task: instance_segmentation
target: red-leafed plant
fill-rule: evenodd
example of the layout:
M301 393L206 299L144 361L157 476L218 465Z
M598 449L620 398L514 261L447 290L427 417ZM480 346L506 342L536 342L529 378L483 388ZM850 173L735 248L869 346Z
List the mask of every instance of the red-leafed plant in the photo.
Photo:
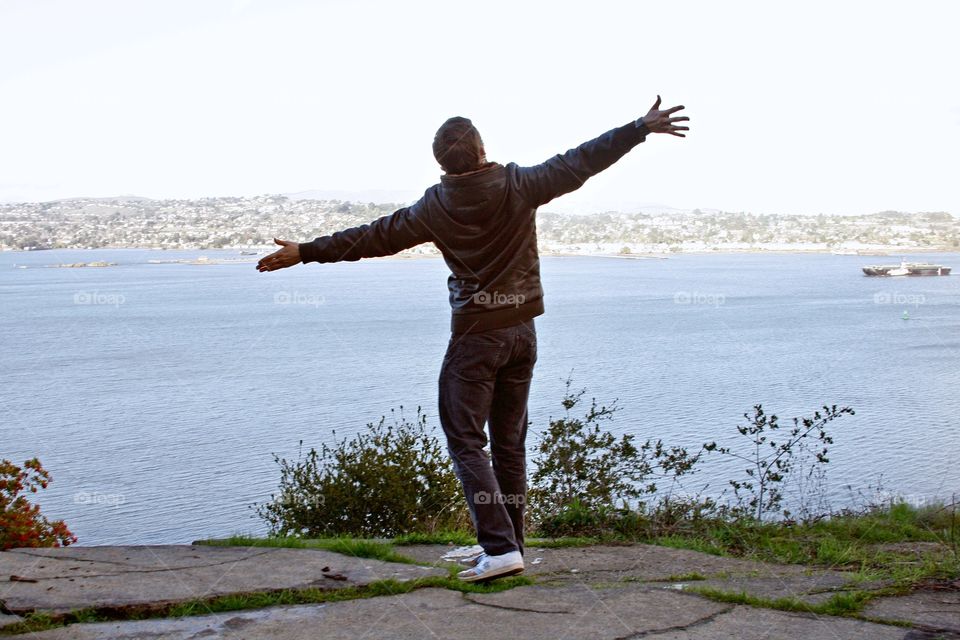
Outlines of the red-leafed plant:
M37 457L27 461L20 467L5 459L0 462L0 551L20 547L53 547L66 546L77 541L77 537L70 532L65 523L61 520L51 522L41 515L39 505L31 504L22 492L37 493L39 489L45 489L51 481L51 476L42 466Z

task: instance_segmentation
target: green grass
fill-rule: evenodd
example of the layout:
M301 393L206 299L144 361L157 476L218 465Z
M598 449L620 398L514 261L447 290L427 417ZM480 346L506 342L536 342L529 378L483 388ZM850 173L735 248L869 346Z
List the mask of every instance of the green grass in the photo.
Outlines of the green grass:
M24 616L22 620L14 624L5 626L0 631L0 636L16 635L30 633L35 633L63 626L57 619L47 614L41 613L31 613Z
M593 546L601 544L629 544L631 541L621 537L616 538L602 537L570 537L548 538L528 538L525 543L525 548L557 548L580 547Z
M706 553L712 555L723 556L730 555L724 547L705 537L693 536L669 535L654 538L648 541L654 544L667 547L690 550Z
M653 580L650 582L679 582L702 581L709 579L706 576L698 572L687 572L689 573L677 574L671 574L671 575L661 579Z
M446 578L436 585L448 589L465 593L495 593L512 589L521 586L528 586L536 583L533 578L526 576L513 576L485 583L467 583L462 581L455 577L458 570L462 569L462 567L451 567L451 573L453 577Z
M30 633L36 633L65 626L69 624L103 622L113 618L98 613L96 609L80 609L57 616L41 612L29 613L23 616L21 621L15 624L6 626L0 629L0 636L9 636Z
M836 593L827 600L818 604L808 603L795 597L769 598L751 595L743 591L734 592L708 587L693 586L684 589L684 591L696 593L714 601L787 611L837 616L854 616L860 613L864 607L874 595L870 592L858 591Z
M611 537L608 530L597 530L595 536L529 542L528 546L556 547L638 542L696 551L713 555L740 557L766 562L794 564L846 571L855 585L878 581L889 588L903 592L930 580L955 579L960 576L960 517L951 504L915 507L903 502L840 514L806 523L735 521L716 518L684 523L682 527L672 526L665 531L658 529L654 520L639 521L641 528ZM936 542L941 545L935 550L923 549L918 552L908 550L882 549L878 544ZM838 600L833 604L842 610L843 604Z
M411 533L402 535L393 539L393 544L399 546L409 545L450 544L461 546L474 545L477 543L476 536L472 533L464 531L441 531L433 533Z
M395 551L392 544L373 540L343 537L323 539L307 539L292 537L273 537L261 538L237 535L222 539L195 540L194 544L212 546L241 546L291 548L306 549L320 549L355 557L376 559L389 562L395 562L409 564L418 564L414 560Z
M636 538L640 541L714 554L745 557L762 561L798 564L843 570L862 574L864 579L879 579L914 582L923 579L960 577L960 543L957 538L960 522L953 511L932 507L917 508L899 502L887 508L870 510L862 513L837 515L814 522L797 524L740 522L710 522L693 532ZM878 545L897 542L940 542L939 552L924 551L920 554L880 549Z

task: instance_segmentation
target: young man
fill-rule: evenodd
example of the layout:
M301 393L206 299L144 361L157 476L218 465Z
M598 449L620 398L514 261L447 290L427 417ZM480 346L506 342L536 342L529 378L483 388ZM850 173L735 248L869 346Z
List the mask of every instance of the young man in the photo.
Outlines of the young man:
M607 168L654 132L683 137L688 127L675 124L688 117L670 117L684 106L660 110L660 96L646 115L533 167L488 162L478 130L464 117L449 118L437 131L433 144L434 155L444 171L440 183L429 188L418 202L368 224L303 243L274 239L282 248L258 262L258 271L267 272L307 262L327 263L390 255L425 242L434 242L452 272L448 279L452 332L439 377L439 414L456 474L461 481L482 552L460 576L464 581L478 581L523 572L523 520L526 495L525 451L528 395L537 352L534 318L544 312L535 226L536 208L561 195L576 190L590 177ZM489 425L490 456L484 450L488 438L483 425Z

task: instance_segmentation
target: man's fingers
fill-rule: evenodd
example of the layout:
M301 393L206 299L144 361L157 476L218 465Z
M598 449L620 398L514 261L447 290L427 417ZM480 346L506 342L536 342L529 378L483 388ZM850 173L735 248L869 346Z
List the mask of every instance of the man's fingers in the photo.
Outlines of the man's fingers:
M673 107L672 107L664 111L664 115L669 115L685 108L685 106L681 105Z
M670 130L679 130L688 131L689 129L689 127L685 126L672 126L672 129Z
M685 116L681 116L679 117L675 117L667 119L669 123L684 121L689 121L690 119L689 117Z
M276 262L268 262L260 265L258 269L260 272L264 272L276 270L284 266Z
M654 104L651 108L651 110L658 110L661 103L661 99L660 95L657 95L657 98Z
M679 137L685 137L685 134L679 133L675 131L667 131L667 133Z
M257 265L258 269L265 267L271 264L278 256L280 252L275 252L263 258L259 261Z
M275 244L283 246L285 246L286 242L287 241L283 241L276 238L274 238L274 240Z

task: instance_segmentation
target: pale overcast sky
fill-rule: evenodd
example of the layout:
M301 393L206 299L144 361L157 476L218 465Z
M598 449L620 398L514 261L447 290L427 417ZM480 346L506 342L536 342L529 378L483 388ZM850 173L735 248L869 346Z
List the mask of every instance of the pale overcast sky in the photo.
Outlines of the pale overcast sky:
M772 213L867 213L886 209L960 212L960 37L960 1L626 2L435 2L147 0L0 0L0 201L128 194L159 198L282 193L310 190L397 190L420 193L440 176L429 146L436 129L448 115L471 116L484 138L490 159L530 165L644 114L658 92L666 105L684 103L693 123L688 139L656 135L565 202L577 204L647 203Z

